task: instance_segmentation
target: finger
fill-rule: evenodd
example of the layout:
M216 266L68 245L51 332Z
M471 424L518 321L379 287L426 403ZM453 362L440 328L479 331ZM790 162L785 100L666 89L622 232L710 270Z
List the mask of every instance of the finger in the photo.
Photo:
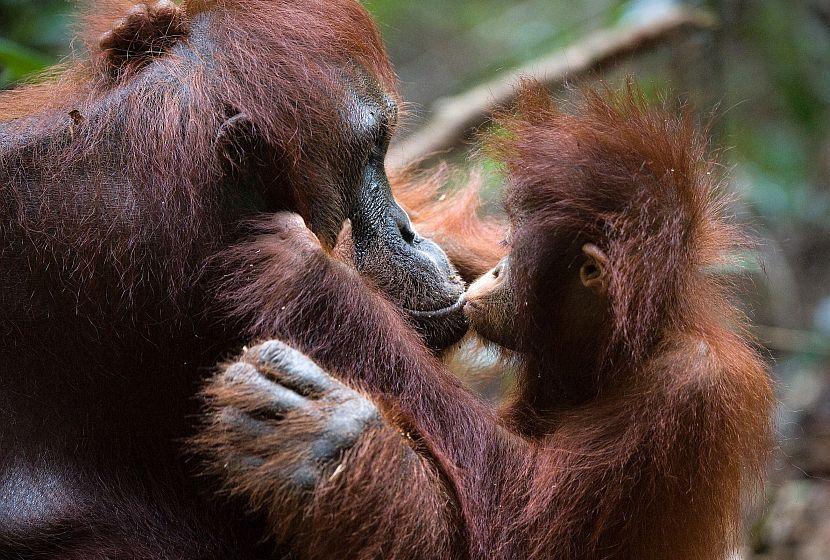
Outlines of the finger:
M105 60L114 66L119 67L129 62L142 63L154 57L162 54L180 38L187 34L187 23L182 9L168 0L164 0L151 5L146 2L134 4L121 18L114 20L110 28L99 39L99 45L105 56Z
M267 230L269 233L284 241L291 241L312 250L317 250L321 248L320 241L316 235L308 228L303 218L298 214L291 212L277 212L269 219Z
M268 232L281 238L286 239L293 239L299 237L301 238L307 235L313 235L308 229L302 216L293 212L277 212L268 218Z
M159 0L153 5L154 11L166 14L175 14L179 12L180 8L170 0Z
M237 137L245 136L252 128L252 124L249 117L243 113L237 113L226 120L220 125L215 142L219 144L223 142L233 141Z
M287 476L290 485L297 490L307 492L312 491L321 480L321 469L317 464L307 461L302 461L297 465L287 470Z
M342 388L343 386L335 380L312 360L302 353L277 340L273 340L263 344L252 350L255 363L266 367L264 373L269 374L287 387L304 395L315 394L320 394Z
M223 373L224 380L227 384L235 386L243 391L247 401L256 403L259 407L275 413L281 414L300 409L308 409L310 404L304 397L292 389L265 377L251 364L240 362L229 366Z
M338 403L337 407L326 417L325 431L336 444L343 447L352 445L360 435L364 433L371 427L380 423L380 414L375 405L369 400L357 394L353 394L352 398L345 399Z
M130 25L137 25L142 23L149 18L149 11L148 6L144 3L139 3L129 9L126 14L127 23Z
M287 229L295 229L299 230L308 229L302 216L294 212L282 211L274 213L273 218L273 222L280 224Z

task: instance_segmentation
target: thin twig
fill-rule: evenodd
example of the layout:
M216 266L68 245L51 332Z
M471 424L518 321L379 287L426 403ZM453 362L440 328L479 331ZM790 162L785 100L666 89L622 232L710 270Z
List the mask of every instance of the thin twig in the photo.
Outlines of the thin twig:
M400 167L426 160L431 156L451 149L487 120L494 108L508 105L514 100L516 84L524 77L532 77L549 86L557 86L620 61L624 58L638 54L685 33L714 28L717 23L715 17L705 11L677 8L642 23L596 31L577 43L556 52L531 61L519 68L500 75L493 80L457 96L442 99L436 102L432 118L423 126L391 149L388 162L391 167Z

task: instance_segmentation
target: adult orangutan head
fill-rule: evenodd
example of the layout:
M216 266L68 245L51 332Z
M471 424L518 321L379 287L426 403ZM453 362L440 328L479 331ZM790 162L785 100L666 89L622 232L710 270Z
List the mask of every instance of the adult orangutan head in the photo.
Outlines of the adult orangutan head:
M383 161L397 123L399 107L395 79L373 21L359 3L349 0L304 2L241 0L220 2L194 0L179 6L167 1L136 5L124 15L120 2L96 3L85 32L91 59L73 66L60 81L6 95L0 102L3 136L17 143L24 135L38 145L36 154L24 150L7 153L38 180L53 176L83 179L73 197L103 197L95 211L106 223L132 204L139 210L129 217L133 225L112 232L112 248L105 253L89 229L90 220L61 202L59 191L47 189L47 212L24 217L24 228L38 228L58 218L76 250L59 250L60 257L88 261L102 256L131 271L113 276L113 294L138 294L134 286L122 284L136 278L161 277L186 287L181 275L197 266L220 234L223 244L245 234L245 226L254 218L286 209L300 214L325 247L331 250L346 220L351 220L354 265L408 313L431 347L444 347L458 339L466 328L460 304L464 286L441 248L420 236L392 195ZM142 261L134 250L157 245L164 248ZM92 271L104 263L72 263L67 267ZM99 285L91 294L111 302ZM145 265L163 270L151 273L138 269Z

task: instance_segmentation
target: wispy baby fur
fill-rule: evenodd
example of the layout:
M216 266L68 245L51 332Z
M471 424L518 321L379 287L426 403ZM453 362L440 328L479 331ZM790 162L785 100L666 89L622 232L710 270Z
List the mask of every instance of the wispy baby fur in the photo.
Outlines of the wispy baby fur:
M523 305L517 310L525 342L519 394L506 417L528 417L543 427L538 453L531 461L537 471L516 524L525 526L529 558L677 558L701 560L724 557L738 542L742 505L760 483L772 444L771 417L774 400L765 365L744 334L744 319L733 302L734 294L718 269L748 242L729 214L722 175L705 139L688 113L679 115L663 107L649 105L636 86L581 91L576 101L559 109L542 86L531 82L522 85L518 110L499 119L506 130L492 141L497 153L505 158L508 183L505 203L513 225L510 282ZM572 274L573 262L561 262L555 254L570 252L590 241L607 253L609 326L597 325L592 339L576 350L561 343L563 332L545 330L546 317L556 316L559 303L546 282ZM569 408L536 393L564 377L567 383L590 385L584 394L596 395L588 401ZM600 359L588 360L593 346ZM566 317L560 328L571 329Z
M728 219L729 197L722 170L689 110L679 113L649 105L642 92L632 83L618 92L608 87L578 91L579 101L557 108L544 88L529 81L521 90L517 113L502 115L499 121L509 133L493 136L489 145L505 163L510 185L507 190L506 207L519 220L527 219L526 235L539 237L546 231L555 231L558 237L600 240L612 263L609 289L615 323L613 344L625 346L630 359L637 360L664 330L693 328L699 322L697 301L703 296L719 301L730 294L723 278L706 272L731 263L738 250L748 247L748 238ZM735 310L727 301L723 306L712 303L712 309ZM523 277L516 284L531 286Z

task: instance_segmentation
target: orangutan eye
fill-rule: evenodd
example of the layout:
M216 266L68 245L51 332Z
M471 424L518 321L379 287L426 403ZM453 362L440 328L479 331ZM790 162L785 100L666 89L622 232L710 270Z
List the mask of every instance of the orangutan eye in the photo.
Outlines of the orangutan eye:
M385 150L388 149L391 139L392 134L391 127L387 118L384 116L378 127L377 140L377 144Z

